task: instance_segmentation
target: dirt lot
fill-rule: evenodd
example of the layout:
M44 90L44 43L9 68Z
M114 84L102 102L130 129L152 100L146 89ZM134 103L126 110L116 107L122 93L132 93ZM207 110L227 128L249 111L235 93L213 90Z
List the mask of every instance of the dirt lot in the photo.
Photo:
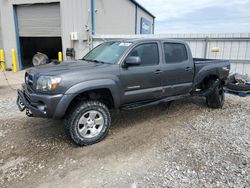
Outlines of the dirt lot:
M18 111L15 105L16 92L6 87L0 87L0 112L1 116L0 129L0 187L133 187L202 187L206 188L213 187L250 187L250 98L242 98L226 94L226 102L223 109L215 110L208 109L202 99L191 99L175 102L168 108L164 106L152 107L113 115L113 125L107 138L102 142L95 145L80 148L73 144L64 133L63 122L37 118L29 118Z

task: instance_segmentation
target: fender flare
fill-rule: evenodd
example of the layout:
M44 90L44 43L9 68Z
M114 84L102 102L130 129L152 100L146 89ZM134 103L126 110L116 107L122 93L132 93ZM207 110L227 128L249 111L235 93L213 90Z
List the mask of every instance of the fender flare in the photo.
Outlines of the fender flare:
M194 81L193 86L195 87L202 82L205 78L210 76L214 76L220 79L222 79L219 77L221 77L219 73L218 75L218 71L217 67L215 67L211 69L211 67L206 67L202 68L197 74L196 72L197 76L194 79Z
M114 103L114 107L117 108L120 106L120 98L121 94L119 93L120 89L119 89L117 84L114 80L110 79L99 79L97 80L91 80L82 82L74 85L67 90L62 98L58 104L54 116L55 119L63 117L70 104L75 97L80 94L87 91L98 89L109 89L113 98Z

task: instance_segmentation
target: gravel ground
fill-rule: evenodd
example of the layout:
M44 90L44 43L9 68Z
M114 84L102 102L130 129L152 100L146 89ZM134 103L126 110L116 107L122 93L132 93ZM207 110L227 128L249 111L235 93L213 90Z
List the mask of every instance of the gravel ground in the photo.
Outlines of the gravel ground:
M223 109L213 110L206 107L203 99L195 98L173 102L169 108L163 105L133 111L114 114L112 127L107 138L98 144L86 147L78 147L69 140L64 133L62 121L58 121L27 117L22 113L18 112L15 102L16 98L16 92L6 87L0 87L0 112L1 116L0 129L0 187L133 187L202 187L206 188L215 187L250 187L250 97L242 98L231 95L226 95L226 101Z

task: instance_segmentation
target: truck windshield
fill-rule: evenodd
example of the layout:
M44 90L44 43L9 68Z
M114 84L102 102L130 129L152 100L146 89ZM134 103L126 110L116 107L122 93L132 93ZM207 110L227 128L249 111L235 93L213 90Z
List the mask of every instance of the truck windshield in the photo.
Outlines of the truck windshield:
M132 43L126 42L106 42L98 46L92 50L85 56L84 56L83 60L88 61L97 62L108 64L116 64L124 52Z

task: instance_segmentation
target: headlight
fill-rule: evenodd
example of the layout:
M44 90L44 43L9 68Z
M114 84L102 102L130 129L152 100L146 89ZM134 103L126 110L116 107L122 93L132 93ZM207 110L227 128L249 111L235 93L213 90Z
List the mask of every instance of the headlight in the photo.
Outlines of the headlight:
M57 89L59 86L61 79L60 77L44 76L40 76L37 81L36 88L37 90L44 91L51 91Z

